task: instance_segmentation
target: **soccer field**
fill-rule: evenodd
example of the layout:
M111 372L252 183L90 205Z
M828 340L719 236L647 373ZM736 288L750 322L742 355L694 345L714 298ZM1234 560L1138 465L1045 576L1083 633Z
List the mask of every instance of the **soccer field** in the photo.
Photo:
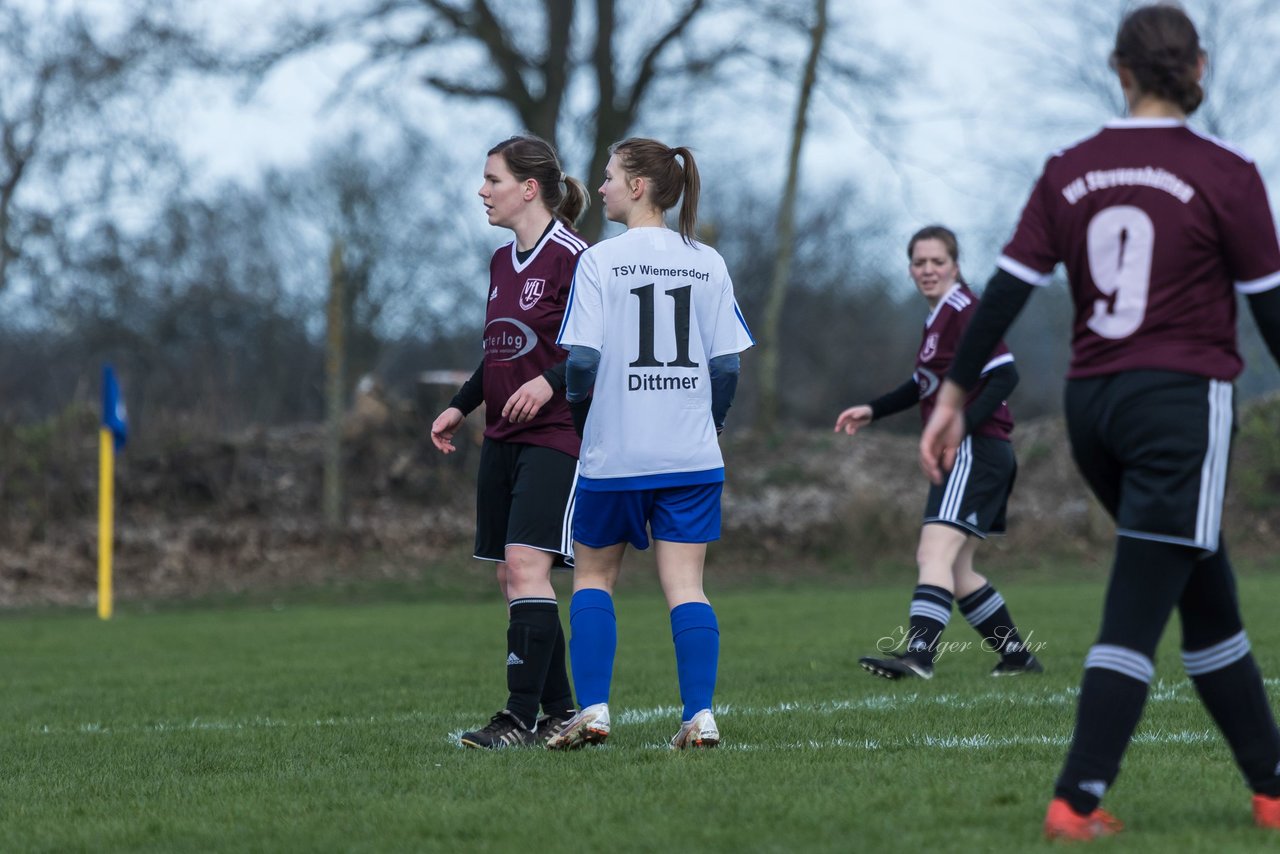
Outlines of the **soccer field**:
M16 615L0 621L5 677L0 765L0 850L261 851L1020 851L1042 849L1038 828L1069 736L1080 665L1094 634L1103 586L1093 583L1008 583L1002 591L1049 671L1043 676L992 679L993 655L974 648L949 650L931 682L890 683L862 673L855 661L904 620L909 584L871 589L753 589L714 594L724 639L716 712L725 741L721 750L678 754L664 749L679 717L669 626L661 598L645 591L618 599L620 648L612 702L615 729L607 745L564 755L529 749L489 753L458 748L456 733L483 723L502 701L504 613L498 601L189 610L124 614L104 625L88 614ZM1114 851L1239 851L1272 849L1280 840L1251 826L1248 793L1180 667L1175 624L1163 645L1146 718L1107 806L1129 825L1125 835L1099 844ZM1280 578L1255 576L1243 580L1241 594L1253 644L1274 697L1280 687ZM957 615L943 640L977 640Z

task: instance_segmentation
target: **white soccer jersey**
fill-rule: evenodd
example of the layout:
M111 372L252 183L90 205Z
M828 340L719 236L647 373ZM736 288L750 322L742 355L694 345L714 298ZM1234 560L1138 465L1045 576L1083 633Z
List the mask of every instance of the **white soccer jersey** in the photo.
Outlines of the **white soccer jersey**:
M603 490L641 489L723 481L723 462L711 414L709 359L747 349L755 343L737 305L725 263L715 250L702 244L688 245L670 228L636 228L591 247L580 256L558 342L564 349L578 344L600 350L601 358L580 456L581 488Z

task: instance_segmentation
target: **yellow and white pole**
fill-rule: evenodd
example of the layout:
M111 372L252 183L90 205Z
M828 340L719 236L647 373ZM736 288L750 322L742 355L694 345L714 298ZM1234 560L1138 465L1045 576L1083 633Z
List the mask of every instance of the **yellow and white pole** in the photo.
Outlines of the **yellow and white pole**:
M111 619L113 606L112 591L113 517L114 469L114 438L110 429L103 427L100 431L100 480L99 505L98 598L98 615L103 620Z

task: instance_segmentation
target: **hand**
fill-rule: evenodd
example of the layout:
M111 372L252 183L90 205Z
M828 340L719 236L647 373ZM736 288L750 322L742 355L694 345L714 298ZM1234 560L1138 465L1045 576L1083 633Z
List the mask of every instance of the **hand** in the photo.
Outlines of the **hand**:
M457 407L449 407L437 416L431 427L431 440L437 449L446 454L453 453L456 449L452 441L454 435L465 419L465 415Z
M846 434L852 436L860 429L871 423L873 416L872 408L868 405L859 405L848 408L840 413L835 424L834 432L839 432L843 429Z
M957 451L965 435L964 410L965 391L948 379L939 391L935 407L921 437L919 454L921 468L933 484L941 485L954 464Z
M552 388L545 378L540 375L522 385L506 402L501 414L513 423L524 423L533 419L553 394Z

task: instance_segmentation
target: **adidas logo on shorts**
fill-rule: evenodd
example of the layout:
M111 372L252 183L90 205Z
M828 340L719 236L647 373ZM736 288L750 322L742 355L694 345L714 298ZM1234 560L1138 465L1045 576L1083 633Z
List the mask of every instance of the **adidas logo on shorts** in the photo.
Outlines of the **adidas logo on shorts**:
M516 665L520 665L526 663L513 652L511 652L508 657L506 662L508 667Z

